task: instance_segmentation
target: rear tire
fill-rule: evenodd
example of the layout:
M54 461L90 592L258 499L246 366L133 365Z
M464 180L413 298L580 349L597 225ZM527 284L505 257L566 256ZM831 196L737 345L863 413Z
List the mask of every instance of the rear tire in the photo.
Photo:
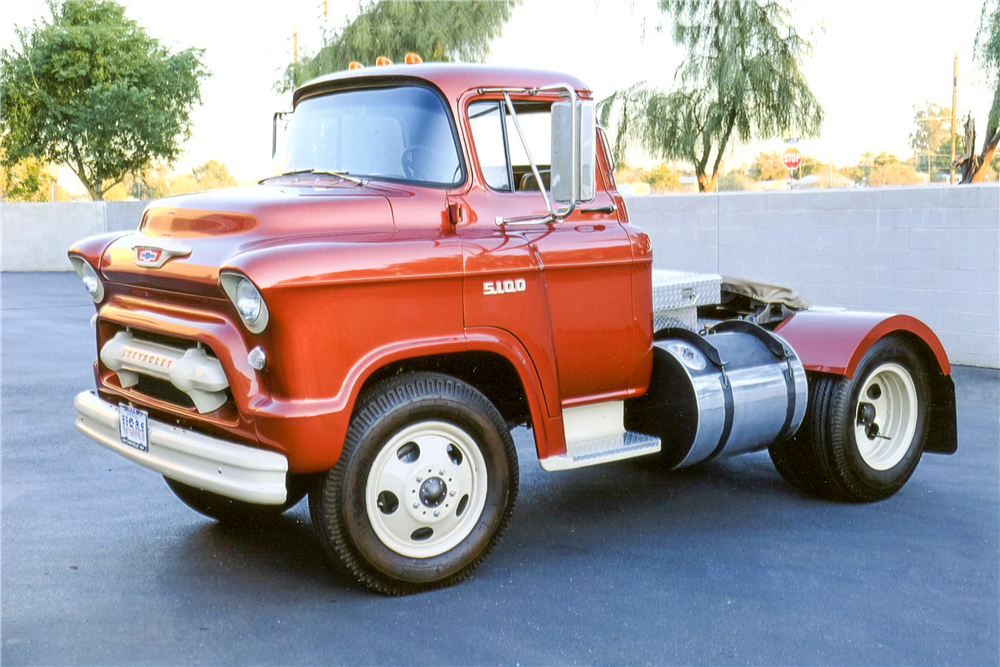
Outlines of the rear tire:
M504 420L490 401L472 386L451 377L431 373L416 373L397 377L377 386L359 401L337 465L318 479L309 496L312 521L328 554L364 585L381 593L397 595L454 585L469 575L497 544L513 511L518 488L518 468L515 448Z
M189 507L197 512L223 523L261 523L273 520L300 502L307 493L309 480L304 476L289 476L287 499L282 505L263 505L233 499L211 492L200 489L166 477L164 479L168 486L179 499Z
M810 374L809 405L801 428L791 439L771 445L769 451L776 468L786 481L806 493L849 501L868 502L889 498L905 485L919 462L924 448L930 392L924 364L914 349L903 340L890 336L879 340L863 357L853 378L816 374Z

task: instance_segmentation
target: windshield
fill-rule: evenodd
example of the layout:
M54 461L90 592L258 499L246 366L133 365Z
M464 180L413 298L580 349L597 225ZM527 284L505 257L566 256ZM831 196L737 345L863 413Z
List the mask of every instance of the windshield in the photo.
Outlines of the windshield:
M391 88L352 90L304 99L300 102L290 120L282 143L275 156L274 175L308 171L342 173L350 176L415 182L452 187L461 182L463 174L450 116L440 97L429 89L416 86L403 86Z

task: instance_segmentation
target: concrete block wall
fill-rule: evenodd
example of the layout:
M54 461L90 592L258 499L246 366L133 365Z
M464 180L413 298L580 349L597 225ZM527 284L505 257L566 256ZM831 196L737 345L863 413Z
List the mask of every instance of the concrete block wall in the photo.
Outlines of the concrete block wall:
M656 267L711 272L785 284L817 304L910 314L926 322L940 337L953 363L1000 368L1000 187L990 184L977 186L819 190L764 193L728 193L634 197L627 200L631 219L651 236Z
M1000 186L953 186L645 196L627 198L631 219L651 236L656 267L732 275L788 285L815 303L910 314L928 323L938 333L954 364L1000 367ZM78 239L107 231L128 231L137 228L146 202L102 202L96 203L0 204L0 271L71 271L65 252Z
M110 231L130 231L137 228L147 201L118 202L0 203L0 271L72 271L65 253L73 243L85 237Z

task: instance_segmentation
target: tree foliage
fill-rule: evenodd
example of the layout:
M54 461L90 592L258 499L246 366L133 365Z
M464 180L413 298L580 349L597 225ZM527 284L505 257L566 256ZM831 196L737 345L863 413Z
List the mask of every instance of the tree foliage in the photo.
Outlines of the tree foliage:
M93 199L98 200L127 174L138 172L154 159L170 162L179 156L182 142L190 137L190 111L200 100L200 83L208 74L202 63L203 50L191 48L172 53L125 15L125 8L111 0L67 0L62 4L49 2L51 18L34 23L31 29L15 28L19 45L0 51L0 85L4 89L0 107L5 167L28 158L65 165L72 169Z
M672 39L687 52L674 76L674 89L669 92L640 85L613 94L600 104L601 123L617 125L615 146L619 154L629 140L637 141L658 157L688 161L694 166L700 191L714 191L725 150L733 138L743 142L776 137L789 130L803 137L818 135L823 119L823 110L808 86L800 65L811 49L810 43L793 28L789 11L776 0L659 0L659 8L673 17Z
M914 130L909 136L909 145L914 152L916 167L926 169L929 174L949 169L951 158L951 108L930 100L921 105L912 106L914 117Z
M5 165L0 170L0 191L4 200L14 202L46 202L50 200L53 186L56 182L55 176L39 161L33 158L28 158L15 164Z
M171 173L165 164L147 167L140 174L127 176L123 183L123 194L138 199L151 199L180 194L225 188L240 185L228 171L224 164L212 159L199 166L193 168L190 173Z
M992 81L994 92L993 102L987 118L987 125L980 154L975 154L975 142L976 136L974 120L967 121L966 134L966 152L960 161L963 183L976 183L982 181L1000 143L1000 0L984 0L979 27L974 42L975 57L987 79Z
M521 0L488 0L473 2L448 2L440 0L417 1L413 0L380 0L369 2L357 17L326 38L324 46L315 54L302 58L288 67L276 87L281 92L288 92L304 82L327 73L347 69L352 60L372 66L378 56L387 56L394 62L402 62L407 52L415 52L428 61L482 61L487 57L492 40L500 35L514 8Z

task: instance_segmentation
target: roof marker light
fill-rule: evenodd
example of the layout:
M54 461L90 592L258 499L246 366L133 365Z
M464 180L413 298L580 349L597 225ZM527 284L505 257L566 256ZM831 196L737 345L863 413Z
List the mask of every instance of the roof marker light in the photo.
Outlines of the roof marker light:
M412 52L408 52L405 57L405 64L413 64L422 63L423 61L419 54Z
M394 64L389 58L385 56L379 56L376 60L376 66L385 66Z
M348 70L362 69L365 68L363 64L357 61L350 61Z

